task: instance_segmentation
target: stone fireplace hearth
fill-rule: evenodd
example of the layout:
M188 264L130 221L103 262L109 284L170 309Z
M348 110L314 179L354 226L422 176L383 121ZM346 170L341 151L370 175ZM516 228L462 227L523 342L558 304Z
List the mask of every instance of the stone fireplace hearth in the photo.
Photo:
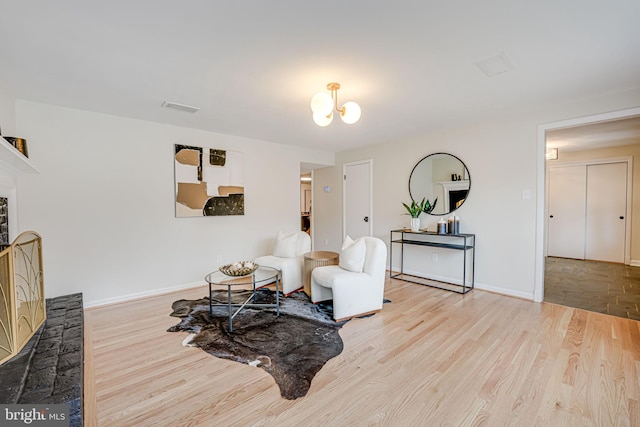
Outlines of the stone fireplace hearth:
M47 321L33 336L17 355L0 366L0 404L69 404L70 427L82 426L83 364L83 338L84 334L82 294L78 293L46 300L47 312Z

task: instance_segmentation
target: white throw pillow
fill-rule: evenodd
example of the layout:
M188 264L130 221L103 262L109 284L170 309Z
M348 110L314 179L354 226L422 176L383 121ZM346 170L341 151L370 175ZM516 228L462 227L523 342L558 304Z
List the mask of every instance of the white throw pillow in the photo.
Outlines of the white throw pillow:
M276 236L276 240L273 255L277 257L291 258L296 256L296 252L297 234L296 232L289 234L282 232L278 232Z
M354 241L347 235L343 243L339 261L339 266L346 270L358 273L363 271L366 253L366 246L364 240L360 238Z

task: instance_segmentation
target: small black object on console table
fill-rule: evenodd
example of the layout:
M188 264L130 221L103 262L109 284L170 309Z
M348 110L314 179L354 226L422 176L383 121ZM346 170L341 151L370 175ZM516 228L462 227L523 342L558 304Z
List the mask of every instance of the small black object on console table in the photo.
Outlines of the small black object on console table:
M434 232L422 231L414 232L408 229L391 230L390 243L390 278L394 278L410 282L433 287L458 293L465 294L474 288L475 272L475 234L438 234ZM408 274L404 272L404 249L405 245L414 245L440 248L449 250L462 251L463 255L462 280L461 284ZM392 268L393 264L393 248L394 244L399 244L401 253L400 258L400 272L395 274ZM468 272L467 262L470 261L470 279L467 278Z

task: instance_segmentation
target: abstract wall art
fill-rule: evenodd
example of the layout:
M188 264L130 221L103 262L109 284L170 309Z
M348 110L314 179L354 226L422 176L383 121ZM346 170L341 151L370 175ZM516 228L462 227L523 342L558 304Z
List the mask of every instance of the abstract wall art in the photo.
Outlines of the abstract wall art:
M244 215L244 156L242 152L204 147L182 145L176 144L174 148L175 198L175 213L177 218L186 217L216 216L233 215Z

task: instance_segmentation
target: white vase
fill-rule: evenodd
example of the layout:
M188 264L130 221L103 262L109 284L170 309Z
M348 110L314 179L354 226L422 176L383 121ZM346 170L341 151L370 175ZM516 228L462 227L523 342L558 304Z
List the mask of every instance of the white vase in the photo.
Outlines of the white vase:
M413 218L412 216L411 221L411 231L415 232L419 231L420 225L420 218Z

